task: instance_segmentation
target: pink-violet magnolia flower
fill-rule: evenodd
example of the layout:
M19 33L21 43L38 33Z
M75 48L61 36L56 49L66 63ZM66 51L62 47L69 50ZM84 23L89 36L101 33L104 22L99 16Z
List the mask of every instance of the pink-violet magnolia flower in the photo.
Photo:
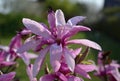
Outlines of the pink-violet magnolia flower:
M107 81L105 80L112 81L119 81L120 79L120 74L119 70L120 68L120 64L119 64L115 61L114 60L110 63L106 64L104 63L106 60L104 54L104 52L99 52L98 57L98 65L96 71L98 71L94 74L96 75L100 77L101 77L102 80Z
M60 69L58 70L65 75L71 74L78 74L84 77L85 78L91 79L91 78L88 73L89 72L91 72L95 70L96 68L95 64L93 63L87 64L81 63L77 63L76 61L75 66L75 68L73 72L70 71L67 65L67 64L64 63L66 62L62 62L61 65ZM72 49L73 53L73 54L77 55L73 58L75 59L81 52L81 48L79 49L77 49L73 51ZM80 59L83 58L81 55ZM84 61L84 59L81 60ZM89 61L92 62L94 61ZM79 59L78 58L78 60L79 60ZM72 76L73 76L74 75L72 75Z
M61 65L60 60L61 62L62 55L65 59L65 61L68 66L68 68L72 71L74 71L75 67L75 63L74 58L71 52L67 46L69 44L78 44L83 45L99 50L101 50L101 47L96 43L92 41L85 39L83 39L69 40L70 37L81 31L90 31L90 28L84 26L78 25L76 25L76 24L84 19L85 19L85 17L79 16L74 17L68 20L66 24L65 20L64 15L62 11L59 9L58 11L57 9L55 13L52 11L49 12L48 17L49 29L46 25L24 17L22 21L26 28L30 30L36 35L37 35L37 37L33 37L28 39L26 43L18 49L17 53L22 53L30 49L34 49L41 52L40 53L40 54L36 60L33 66L33 75L36 76L40 69L46 55L49 50L50 52L50 62L54 71L57 72L59 69ZM46 47L44 46L47 45Z
M36 58L37 56L37 55L30 53L25 52L21 54L20 54L16 52L18 48L22 45L22 38L25 34L26 35L30 33L30 30L28 30L24 29L24 30L20 32L15 36L13 37L11 41L9 46L4 46L0 45L0 50L1 48L0 53L0 67L7 66L9 66L15 64L15 60L19 57L20 57L24 60L26 64L29 64L29 59L32 58Z

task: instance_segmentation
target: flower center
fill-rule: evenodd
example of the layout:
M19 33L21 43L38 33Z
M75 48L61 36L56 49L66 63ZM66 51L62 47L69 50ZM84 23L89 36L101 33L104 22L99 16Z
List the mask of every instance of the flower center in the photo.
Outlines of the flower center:
M61 41L61 39L56 39L57 44L60 45Z

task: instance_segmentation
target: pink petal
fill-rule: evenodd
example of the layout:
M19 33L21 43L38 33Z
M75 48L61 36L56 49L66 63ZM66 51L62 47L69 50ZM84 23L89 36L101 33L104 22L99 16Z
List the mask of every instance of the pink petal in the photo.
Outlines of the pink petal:
M33 66L33 76L35 77L38 73L41 68L42 65L46 55L49 49L49 47L47 47L42 50L40 52L39 56L37 57Z
M68 76L68 81L84 81L84 80L78 77L74 76Z
M110 79L111 78L112 80L112 76L117 80L115 81L119 81L120 77L119 66L118 67L119 64L114 63L116 64L112 63L110 65L106 65L106 73L109 75L111 75Z
M62 46L61 45L53 44L52 46L51 44L50 51L50 62L52 66L52 67L55 72L59 70L60 66L61 66L60 61L62 53Z
M75 62L74 57L73 57L71 52L67 49L64 49L64 51L65 59L69 69L73 72L75 67Z
M52 10L50 13L49 11L48 18L48 22L50 26L50 28L52 31L55 27L55 14Z
M26 70L30 80L34 79L33 78L33 74L32 73L33 69L33 65L31 64L27 66Z
M54 81L55 80L55 76L51 74L47 74L49 75L45 75L41 77L40 77L39 81Z
M56 74L59 78L61 81L67 81L67 79L65 75L59 72L56 73Z
M26 70L29 78L30 80L31 81L36 81L38 80L34 77L33 76L32 71L33 73L33 65L31 64L29 65L28 65Z
M27 53L28 58L30 59L34 59L38 57L38 55L31 53Z
M79 66L76 66L75 69L75 73L79 73L77 74L81 75L86 78L91 79L87 72Z
M0 81L12 81L15 76L16 73L15 72L11 72L7 74L4 74L0 75Z
M79 22L80 22L86 18L87 17L81 16L76 16L71 18L70 18L67 23L67 24L71 25L75 25Z
M36 47L40 42L40 40L33 40L35 39L32 40L27 42L20 47L17 51L17 53L21 53L20 54L31 49L35 49Z
M86 39L77 39L68 41L67 40L67 44L78 44L87 46L101 51L102 50L101 46L94 42Z
M13 37L9 46L10 48L10 50L15 49L16 49L21 46L22 42L21 37L18 33L15 37Z
M7 46L0 45L0 49L5 50L3 51L8 51L9 49L9 47Z
M25 18L24 17L22 21L26 28L32 31L34 34L42 36L46 38L50 38L51 33L48 31L50 30L48 30L44 27L42 27L44 26L39 23L33 20Z
M96 68L96 66L92 64L86 65L88 64L84 65L86 64L79 64L76 66L82 69L87 72L90 72L95 70Z
M91 29L87 27L83 26L72 26L74 27L70 29L63 37L63 39L68 38L76 34L81 31L90 31Z
M120 74L118 69L115 69L106 73L109 75L109 74L114 77L116 81L119 81L120 79ZM110 78L111 78L111 77L110 76Z
M3 67L13 65L17 63L15 62L11 62L4 61L0 62L0 67Z
M31 30L25 29L24 29L19 33L22 35L27 35L31 34Z
M26 52L23 53L18 55L22 58L22 59L26 65L29 65L30 64L30 60Z
M61 26L67 24L65 23L64 12L63 14L62 10L58 9L60 10L56 10L55 15L56 22L56 26Z

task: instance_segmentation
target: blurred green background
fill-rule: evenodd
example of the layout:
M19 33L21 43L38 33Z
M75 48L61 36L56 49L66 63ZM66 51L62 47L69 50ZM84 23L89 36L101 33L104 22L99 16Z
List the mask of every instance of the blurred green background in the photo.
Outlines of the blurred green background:
M87 17L85 21L80 23L79 24L87 26L91 28L92 30L92 32L81 32L76 35L75 38L86 38L96 42L101 45L102 49L105 51L110 51L112 52L110 56L111 56L112 59L117 60L120 62L120 23L119 25L120 17L120 1L118 0L0 0L0 44L4 45L8 45L13 35L14 36L15 35L17 31L21 30L24 27L22 23L22 18L29 18L35 20L39 22L43 22L46 24L48 24L47 19L47 11L50 6L51 8L52 6L53 10L60 9L64 12L66 20L74 16L80 15L85 16ZM26 74L25 67L23 61L19 60L20 64L19 68L17 69L17 73L18 72L16 77L20 78L20 81L28 81L28 78ZM96 51L92 49L90 53L89 58L94 60L96 61L98 51ZM94 81L99 80L96 78L94 78L90 81ZM43 73L43 71L39 72L42 73ZM90 80L86 80L84 81L88 81Z

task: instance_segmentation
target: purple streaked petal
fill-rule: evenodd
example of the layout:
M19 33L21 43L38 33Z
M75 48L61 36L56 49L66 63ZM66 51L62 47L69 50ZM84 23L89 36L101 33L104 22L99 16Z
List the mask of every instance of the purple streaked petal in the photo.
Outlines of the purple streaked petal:
M24 17L22 21L26 28L32 31L34 34L42 36L46 38L50 38L51 33L50 32L49 30L44 27L42 27L44 26L39 23L33 20L25 18Z
M31 64L29 65L28 65L26 69L29 79L32 80L33 78L33 74L32 73L33 69L33 65Z
M50 28L52 31L55 27L55 13L52 11L48 13L48 22L50 26Z
M74 76L68 76L68 81L84 81L84 80L78 77Z
M18 54L22 59L26 65L29 65L30 64L30 60L28 56L30 56L26 54L28 53L25 52L21 54Z
M10 52L12 49L16 49L22 45L21 37L18 33L15 37L13 37L9 46L10 48Z
M20 47L17 51L17 53L21 53L20 54L31 49L36 49L36 47L40 42L40 40L33 40L35 39L32 40L27 42Z
M112 75L114 77L115 81L119 81L120 79L120 74L118 69L115 69L106 73L109 75L111 75L110 79L111 78L112 80Z
M75 73L79 73L77 74L81 75L86 78L91 79L91 78L87 72L79 66L76 66L75 69Z
M87 46L93 48L97 50L101 50L100 51L102 50L101 46L94 42L87 39L77 39L68 41L67 42L66 44L78 44Z
M76 67L78 67L82 69L87 72L90 72L95 70L96 68L96 66L92 64L86 65L88 64L84 65L86 64L77 64Z
M40 51L40 53L38 57L37 57L33 66L33 76L35 77L38 73L41 68L42 65L46 55L49 49L49 46Z
M8 51L9 49L9 47L7 46L0 45L0 49L5 50L3 51Z
M41 77L40 77L39 81L54 81L56 77L52 74L47 74L49 75L45 75Z
M63 39L68 38L72 36L81 31L91 31L91 29L87 27L83 26L72 26L74 27L70 29L63 37Z
M75 25L79 22L83 21L86 17L82 16L77 16L70 18L67 23L67 24L71 25Z
M31 30L25 29L24 29L19 33L22 35L27 35L31 33Z
M65 75L59 72L56 73L56 74L59 78L61 81L67 81L67 79Z
M73 57L71 52L67 49L64 49L64 51L65 59L69 69L73 72L75 67L75 62L74 57Z
M38 57L38 55L31 53L27 53L28 58L30 59L34 59Z
M50 51L50 62L52 66L52 67L55 72L59 70L60 66L61 66L60 61L62 54L62 45L53 44L52 46L51 44Z
M58 9L57 11L56 9L55 16L56 22L56 26L62 26L66 24L64 16L64 12L63 14L62 10Z
M112 63L109 65L104 66L106 67L106 73L109 75L111 75L111 80L112 78L113 76L116 80L114 81L119 81L120 78L119 67L118 65L120 64L114 64Z
M11 72L7 74L4 74L0 75L0 81L12 81L15 76L16 73L15 72Z
M26 69L28 76L30 80L31 81L37 81L37 79L35 77L34 78L32 73L33 69L33 65L31 64L29 65L28 65Z
M17 63L15 62L11 62L4 61L0 62L0 67L3 67L13 65Z

